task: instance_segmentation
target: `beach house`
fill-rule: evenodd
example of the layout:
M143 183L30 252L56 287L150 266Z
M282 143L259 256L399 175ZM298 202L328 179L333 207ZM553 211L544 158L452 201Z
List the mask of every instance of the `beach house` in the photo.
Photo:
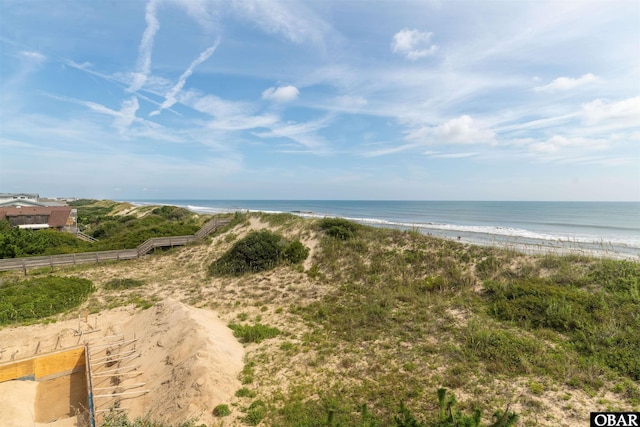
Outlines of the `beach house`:
M7 207L0 207L0 220L7 220L12 226L27 229L54 229L68 232L77 233L77 210L69 206L11 206Z

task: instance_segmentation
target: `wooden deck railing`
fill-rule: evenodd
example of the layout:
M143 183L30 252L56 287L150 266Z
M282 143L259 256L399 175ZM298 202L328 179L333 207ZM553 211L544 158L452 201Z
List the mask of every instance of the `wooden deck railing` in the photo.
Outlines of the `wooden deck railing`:
M114 261L134 259L145 255L156 248L180 246L201 239L205 237L215 230L228 224L231 219L213 219L205 224L200 230L193 235L152 238L147 240L141 244L135 249L129 249L56 255L4 259L0 259L0 271L4 271L22 269L25 271L29 268L44 267L51 267L65 265L72 265L90 263L97 263L103 261Z

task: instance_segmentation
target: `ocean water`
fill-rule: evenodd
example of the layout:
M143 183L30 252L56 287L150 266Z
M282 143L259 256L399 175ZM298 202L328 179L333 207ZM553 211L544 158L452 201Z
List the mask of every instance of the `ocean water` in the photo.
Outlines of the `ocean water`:
M307 217L343 217L360 223L391 228L416 230L423 233L470 243L506 246L529 252L579 253L625 258L640 259L640 202L518 202L454 201L338 201L258 200L133 200L138 204L167 204L185 207L193 211L212 214L217 213L241 211L285 212Z

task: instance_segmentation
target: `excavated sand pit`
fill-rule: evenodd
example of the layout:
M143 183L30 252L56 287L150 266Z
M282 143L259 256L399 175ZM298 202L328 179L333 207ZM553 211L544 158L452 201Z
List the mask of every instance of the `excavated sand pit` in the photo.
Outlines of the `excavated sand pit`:
M93 387L93 400L98 426L104 412L113 407L126 411L131 419L141 417L173 424L194 418L199 423L211 424L214 420L212 410L218 404L229 403L235 392L241 386L237 376L242 368L243 348L230 331L211 310L197 309L170 299L159 303L147 310L120 309L89 316L86 319L0 330L0 366L25 364L27 360L47 358L58 350L88 343ZM86 377L79 363L72 375L61 373L53 378L42 378L35 381L27 375L15 374L23 381L0 379L0 425L61 427L82 426L86 424L86 415L78 414L87 408L88 394Z
M64 426L85 425L88 419L88 393L85 358L85 346L53 352L28 358L0 364L0 401L1 405L0 420L1 425L22 426Z

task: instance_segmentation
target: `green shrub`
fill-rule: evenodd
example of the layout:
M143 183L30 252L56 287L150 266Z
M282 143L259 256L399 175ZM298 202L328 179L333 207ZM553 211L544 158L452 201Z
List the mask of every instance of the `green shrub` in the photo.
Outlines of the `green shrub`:
M490 304L489 314L498 319L514 322L520 326L538 329L548 328L566 334L571 345L584 357L603 366L607 366L635 380L640 380L640 359L637 355L637 350L640 346L640 318L638 314L638 304L633 293L628 292L637 281L640 274L634 266L624 266L621 270L611 269L610 265L622 265L615 262L607 262L602 263L604 267L595 270L590 279L601 281L603 287L608 289L591 290L565 285L558 285L544 279L532 279L515 281L510 283L497 283L489 281L485 284L486 294Z
M185 218L191 215L190 211L184 208L172 206L161 206L152 210L152 214L157 215L170 220L177 220Z
M342 218L325 218L319 221L319 225L320 229L330 236L342 240L346 240L354 238L360 226L355 223Z
M238 389L235 394L236 397L254 397L256 396L256 392L245 387L241 387L243 388Z
M262 421L265 416L267 411L267 407L265 403L261 400L256 400L249 406L247 414L244 418L243 421L252 426L256 426Z
M292 242L285 248L284 253L284 258L292 264L297 264L302 262L307 259L310 251L309 248L305 247L300 241L297 240Z
M588 276L588 280L593 283L599 285L612 292L628 292L637 298L640 288L640 263L623 260L601 260L592 270Z
M8 222L0 221L0 258L10 258L43 255L48 255L134 248L150 238L159 237L192 235L201 227L194 217L187 209L168 206L157 207L142 218L130 215L113 215L113 210L121 204L112 202L85 200L71 205L78 208L78 223L82 231L100 241L93 244L79 240L73 234L51 230L26 230L8 227Z
M48 276L18 282L6 283L0 286L0 325L16 322L30 321L44 318L64 311L77 306L84 301L91 292L95 290L92 282L86 279L70 277L60 277Z
M223 255L209 266L209 273L213 275L222 276L232 275L237 276L244 274L269 270L286 260L291 263L296 264L306 259L309 250L298 241L289 242L280 235L266 230L262 231L254 231L238 241Z
M233 331L235 337L239 338L244 343L259 343L265 339L272 338L280 334L280 330L274 327L271 327L258 323L252 326L246 325L241 325L232 323L227 326Z
M256 272L268 270L276 266L282 255L282 238L274 233L266 231L254 231L234 244L232 248L210 266L209 270L212 274L219 275L241 275L248 272Z
M231 414L231 412L227 404L220 404L215 407L213 411L213 415L217 417L223 417L227 416Z
M88 250L89 247L87 243L80 240L71 234L54 230L29 230L17 228L11 228L4 231L0 232L0 258L13 258L31 256L48 255L77 252L84 250Z

